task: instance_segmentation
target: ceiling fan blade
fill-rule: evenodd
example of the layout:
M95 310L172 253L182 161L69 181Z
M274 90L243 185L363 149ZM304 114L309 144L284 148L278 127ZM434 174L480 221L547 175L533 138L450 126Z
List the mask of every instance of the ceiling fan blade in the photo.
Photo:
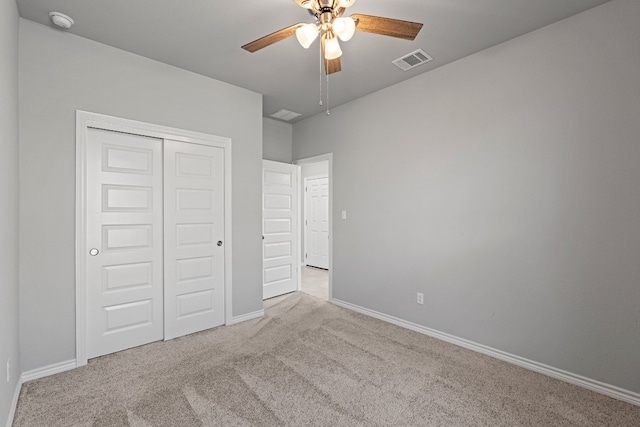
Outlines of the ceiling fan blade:
M242 48L252 53L278 42L290 37L294 35L297 28L302 24L296 24L289 27L280 30L258 39L254 41L244 45Z
M325 41L324 36L321 41L322 54L325 70L326 75L328 75L341 71L341 62L340 57L328 61L325 57Z
M360 14L355 14L350 17L357 20L356 30L360 31L395 37L407 40L414 40L417 35L423 26L423 24L419 23L394 19Z
M327 75L328 75L341 71L341 62L340 58L335 58L337 59L329 60L324 59L325 67L325 71Z

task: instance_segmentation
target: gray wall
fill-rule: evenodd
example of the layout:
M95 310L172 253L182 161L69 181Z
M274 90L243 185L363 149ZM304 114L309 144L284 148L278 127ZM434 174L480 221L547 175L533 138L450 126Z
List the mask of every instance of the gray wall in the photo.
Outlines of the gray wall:
M18 335L18 197L18 32L18 15L15 0L0 0L0 215L0 425L5 425L9 413L19 374ZM8 359L12 360L11 381L7 382L5 376L6 363Z
M264 118L263 123L263 159L287 163L291 163L292 159L292 125L274 119Z
M327 152L334 152L334 219L343 208L349 211L349 220L335 219L333 297L638 393L640 389L640 29L640 1L616 0L337 108L329 116L321 115L294 124L294 160ZM425 305L416 305L416 291L425 292ZM327 126L334 130L332 139L323 136Z
M83 110L223 136L232 138L233 183L233 315L237 316L262 309L261 262L261 196L262 102L261 95L25 20L20 19L20 177L21 181L20 226L20 307L22 367L24 371L75 358L74 220L75 210L75 109Z

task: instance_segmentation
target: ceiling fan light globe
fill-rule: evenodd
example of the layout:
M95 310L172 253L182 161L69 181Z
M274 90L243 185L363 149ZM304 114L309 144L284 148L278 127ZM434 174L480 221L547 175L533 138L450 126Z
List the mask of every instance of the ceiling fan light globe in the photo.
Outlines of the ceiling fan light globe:
M313 1L311 0L295 0L297 4L304 8L308 9L312 9L313 5Z
M357 0L339 0L339 6L342 7L347 8L353 5L356 1Z
M333 23L333 30L338 37L343 41L348 41L352 38L355 33L356 29L355 21L349 17L341 17L336 19Z
M298 41L303 48L308 49L318 35L319 29L315 24L306 24L301 26L296 29L296 37Z
M343 54L338 41L338 38L334 37L327 37L325 40L325 59L329 60L333 60L338 58Z

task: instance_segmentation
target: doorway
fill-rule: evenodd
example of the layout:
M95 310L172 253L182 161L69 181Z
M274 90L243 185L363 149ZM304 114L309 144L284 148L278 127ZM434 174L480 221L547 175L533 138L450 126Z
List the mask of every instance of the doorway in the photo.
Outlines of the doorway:
M333 244L332 207L333 203L332 154L328 154L297 160L294 164L298 165L301 184L300 193L300 256L301 270L300 291L321 299L332 300L332 264Z
M328 197L329 193L328 188L328 175L315 176L304 178L304 205L303 209L304 223L304 260L306 265L322 269L328 270ZM302 167L302 174L304 175L306 167Z

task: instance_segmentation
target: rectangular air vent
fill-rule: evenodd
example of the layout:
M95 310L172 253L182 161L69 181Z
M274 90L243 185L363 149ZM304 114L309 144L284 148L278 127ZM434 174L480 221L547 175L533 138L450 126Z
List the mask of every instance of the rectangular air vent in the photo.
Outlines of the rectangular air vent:
M283 109L282 109L271 115L269 116L277 119L285 121L289 121L300 116L302 114Z
M406 71L413 68L417 66L433 60L433 58L421 49L415 51L396 60L392 61L393 65L394 64L403 70Z

